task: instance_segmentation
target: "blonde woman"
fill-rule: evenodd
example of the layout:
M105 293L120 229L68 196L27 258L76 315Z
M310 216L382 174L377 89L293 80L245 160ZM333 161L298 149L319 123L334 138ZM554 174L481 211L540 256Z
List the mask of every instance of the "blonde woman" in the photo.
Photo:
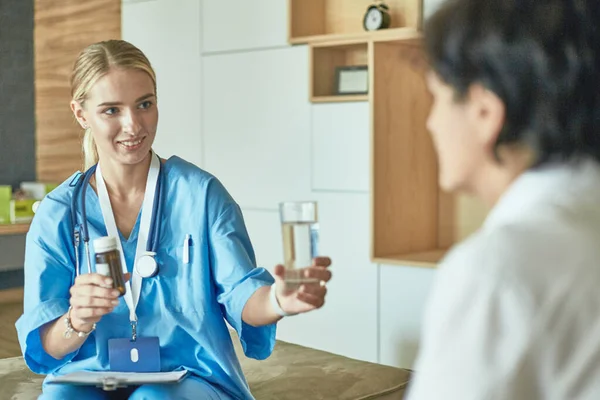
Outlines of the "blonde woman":
M83 50L75 62L72 78L72 112L84 130L85 175L75 174L54 191L41 203L27 237L25 268L25 311L16 324L25 361L33 372L55 376L77 371L101 371L126 367L160 371L189 370L188 378L175 385L147 385L119 390L110 396L134 399L248 399L252 397L236 357L225 320L237 331L246 355L258 359L268 358L274 346L276 323L284 316L311 311L323 305L326 291L324 283L330 280L329 257L316 258L313 266L306 269L305 275L321 283L306 284L293 291L285 290L281 282L283 266L276 266L274 279L266 270L255 265L255 256L239 207L216 177L177 157L161 160L151 149L157 131L158 113L155 73L143 52L127 42L114 40L94 44ZM95 272L93 259L86 250L93 247L94 240L105 236L116 236L122 260L127 270L126 294L121 297L104 275ZM105 392L97 388L51 384L45 380L42 398L80 398L85 399L108 398ZM134 338L144 365L135 365L124 355L122 345L129 349Z

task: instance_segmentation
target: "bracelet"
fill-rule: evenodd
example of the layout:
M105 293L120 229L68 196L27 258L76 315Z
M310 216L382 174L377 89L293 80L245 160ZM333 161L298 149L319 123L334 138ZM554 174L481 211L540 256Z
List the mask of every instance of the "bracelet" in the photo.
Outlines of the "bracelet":
M283 317L296 315L296 313L288 313L286 312L281 308L276 296L276 285L272 283L270 290L270 301L273 308L275 312L279 315Z
M74 329L71 323L71 314L72 306L70 306L68 312L67 316L64 318L64 322L66 326L66 327L65 331L63 335L65 339L70 339L73 333L77 334L77 336L81 338L86 337L93 332L96 328L96 323L93 324L91 329L87 332L78 331Z

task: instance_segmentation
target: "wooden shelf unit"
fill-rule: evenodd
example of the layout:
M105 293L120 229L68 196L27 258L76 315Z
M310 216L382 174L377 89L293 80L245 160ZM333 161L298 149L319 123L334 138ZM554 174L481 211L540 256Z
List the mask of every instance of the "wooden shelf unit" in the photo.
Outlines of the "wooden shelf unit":
M290 44L311 44L325 42L335 43L336 42L371 42L380 41L399 40L415 38L419 38L421 34L419 30L409 27L397 28L368 32L364 31L351 33L343 33L327 35L318 35L290 41Z
M376 263L390 265L409 265L429 268L435 266L438 261L446 254L446 250L442 249L434 250L417 253L398 254L373 258L372 261Z
M311 102L316 103L342 102L359 102L368 101L368 95L343 95L321 96L315 96L311 97Z
M427 113L431 104L431 99L427 91L422 71L417 68L413 60L421 55L417 46L400 42L388 42L374 44L372 78L374 83L372 91L371 114L372 142L371 150L372 170L372 212L371 217L373 237L372 244L372 259L405 261L403 255L438 249L438 194L436 157L432 143L426 129Z
M312 102L368 101L368 94L354 95L339 95L335 94L336 68L346 66L366 66L371 71L373 58L369 56L374 43L401 41L407 43L418 41L420 37L420 33L412 29L399 28L393 32L380 31L383 34L366 34L341 36L337 35L335 39L318 41L310 43L310 97Z
M422 6L420 0L387 1L393 16L400 10L409 10L402 26L375 32L363 32L362 27L362 15L371 1L353 0L290 0L290 44L306 43L310 46L311 102L370 101L371 139L371 259L375 263L435 267L450 247L480 227L488 210L473 199L446 194L439 189L437 157L426 123L432 102L425 80L427 64L422 49L422 38L419 30ZM334 96L335 67L345 65L367 65L369 72L369 95Z
M392 41L373 43L373 68L371 72L373 84L371 107L372 151L372 200L372 259L379 263L434 267L450 247L478 229L488 212L487 208L477 200L461 195L450 195L439 189L437 156L426 124L432 100L426 85L426 64L421 45L415 41Z
M0 236L13 235L25 234L28 232L30 224L26 223L28 224L0 224Z
M369 6L373 4L373 0L288 0L289 19L288 24L288 41L292 44L298 44L324 40L336 40L353 36L370 36L364 31L363 24L364 16ZM386 0L385 3L390 7L391 23L388 29L373 33L377 36L385 36L399 28L411 28L415 30L420 29L422 22L422 0Z

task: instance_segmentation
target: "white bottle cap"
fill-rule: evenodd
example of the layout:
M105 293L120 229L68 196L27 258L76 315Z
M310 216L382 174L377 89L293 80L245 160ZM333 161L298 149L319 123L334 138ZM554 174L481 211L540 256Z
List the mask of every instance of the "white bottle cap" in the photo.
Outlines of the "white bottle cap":
M101 253L116 250L117 248L117 239L112 236L108 236L104 237L101 237L94 240L93 244L95 253Z

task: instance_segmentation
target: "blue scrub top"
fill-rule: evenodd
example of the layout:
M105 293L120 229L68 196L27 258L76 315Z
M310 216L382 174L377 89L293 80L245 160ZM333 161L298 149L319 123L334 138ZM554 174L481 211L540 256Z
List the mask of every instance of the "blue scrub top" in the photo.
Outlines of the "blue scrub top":
M158 336L161 348L161 371L171 371L184 368L218 386L235 398L252 399L251 394L235 353L225 320L238 332L246 357L265 360L271 353L275 343L276 324L255 328L242 321L242 311L248 299L259 287L272 284L274 280L267 270L256 266L255 255L239 207L218 179L190 163L173 156L162 165L165 176L163 187L163 215L157 216L161 226L156 258L160 269L158 275L144 280L137 310L139 336ZM41 202L27 235L25 261L24 313L15 324L26 363L33 372L40 374L61 375L76 371L108 371L108 339L130 337L129 312L123 297L112 313L104 316L80 349L57 361L43 350L40 338L40 327L67 313L69 305L69 290L75 280L75 261L70 214L74 175L52 192ZM86 209L91 243L97 237L107 235L97 195L92 189L86 191ZM130 273L135 253L140 215L128 239L120 237ZM190 257L188 265L183 263L183 245L186 234L191 235ZM87 263L84 248L81 244L80 253L81 273L87 273ZM93 261L93 246L89 243Z

